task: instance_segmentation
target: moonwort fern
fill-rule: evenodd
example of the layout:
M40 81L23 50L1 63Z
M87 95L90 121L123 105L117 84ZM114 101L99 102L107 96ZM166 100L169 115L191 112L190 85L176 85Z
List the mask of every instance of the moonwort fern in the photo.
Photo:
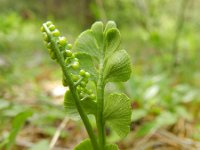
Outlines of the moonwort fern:
M131 114L130 99L125 94L113 93L106 97L104 91L105 93L106 84L110 82L122 82L126 81L130 78L131 70L131 64L129 56L125 50L119 50L121 39L120 33L114 21L108 21L105 27L102 22L95 22L91 27L91 28L81 33L76 40L73 46L67 42L66 38L60 35L59 31L50 20L42 25L41 30L43 33L45 43L49 51L51 58L57 61L61 68L63 73L63 85L69 87L64 98L64 105L67 115L73 119L79 117L81 118L89 135L89 139L84 140L73 149L76 150L116 150L118 149L117 145L106 143L105 126L109 126L122 138L126 136L130 129ZM98 133L97 136L93 131L88 115L93 115L95 116ZM88 82L93 82L95 88L89 89Z

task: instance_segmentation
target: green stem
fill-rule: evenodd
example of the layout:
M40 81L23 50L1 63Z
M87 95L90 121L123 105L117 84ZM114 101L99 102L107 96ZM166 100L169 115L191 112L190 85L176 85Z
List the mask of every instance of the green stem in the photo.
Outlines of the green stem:
M43 24L43 26L45 29L48 35L51 40L52 44L52 46L56 54L57 58L58 61L62 69L64 75L68 81L69 87L70 90L75 102L76 107L83 122L90 138L92 145L94 150L100 150L98 144L96 140L96 138L93 132L92 127L86 114L80 102L79 96L78 95L73 81L70 74L67 69L65 65L65 63L64 59L61 54L56 42L51 34L51 33L45 24Z
M105 85L103 81L103 71L104 65L103 67L104 61L101 61L100 66L99 78L97 84L97 116L96 120L98 131L99 136L99 140L100 148L103 149L104 149L105 141L105 122L103 120L103 115L104 99L104 89Z

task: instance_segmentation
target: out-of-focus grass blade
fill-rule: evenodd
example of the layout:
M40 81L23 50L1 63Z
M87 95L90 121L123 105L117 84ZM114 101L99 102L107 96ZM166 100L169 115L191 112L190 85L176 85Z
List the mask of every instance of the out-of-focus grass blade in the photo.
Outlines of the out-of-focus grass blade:
M5 146L6 150L11 150L12 145L15 143L15 140L18 133L24 124L27 118L31 116L34 113L30 110L25 110L27 111L24 111L20 113L17 115L16 116L13 121L12 124L12 128L8 137L7 142Z

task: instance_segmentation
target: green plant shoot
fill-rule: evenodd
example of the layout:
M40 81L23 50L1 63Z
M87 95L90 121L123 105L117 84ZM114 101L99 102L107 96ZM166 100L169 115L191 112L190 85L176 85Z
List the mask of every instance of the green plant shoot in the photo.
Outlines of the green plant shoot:
M124 50L119 49L121 38L120 33L114 21L108 21L106 25L99 21L94 23L91 28L81 33L76 40L73 46L67 42L66 38L60 35L59 31L50 20L42 25L41 30L43 34L44 40L51 58L59 64L63 73L63 85L69 87L64 98L64 105L67 115L73 119L81 118L89 135L89 139L82 141L79 145L75 146L74 150L118 150L117 145L108 143L106 142L105 125L111 128L122 138L129 134L131 118L131 111L130 100L124 93L113 93L106 97L104 91L105 93L106 84L110 82L125 82L130 78L131 70L131 62L128 53ZM88 115L94 115L96 122L98 134L95 134L92 128ZM95 87L94 89L89 89L88 82L94 83Z

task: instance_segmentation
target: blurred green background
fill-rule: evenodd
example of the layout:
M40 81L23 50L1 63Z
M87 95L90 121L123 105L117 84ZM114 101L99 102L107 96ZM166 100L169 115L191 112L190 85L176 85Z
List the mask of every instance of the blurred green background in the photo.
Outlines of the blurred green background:
M57 130L60 125L64 122L65 125L56 143L53 147L57 150L66 148L70 149L75 145L83 138L87 137L81 122L74 122L66 119L62 104L63 89L61 85L61 72L59 67L49 58L48 53L44 45L40 31L40 25L48 20L52 20L71 44L81 32L90 27L92 23L98 20L105 22L109 20L115 20L122 35L122 47L126 49L131 56L133 69L132 77L128 82L119 84L110 84L107 90L122 91L128 94L132 101L133 112L132 117L131 133L123 140L119 141L115 133L108 129L109 140L117 143L121 150L147 150L156 149L160 150L168 149L181 150L200 149L200 64L199 60L200 56L200 17L199 13L200 1L196 0L108 0L20 0L14 1L10 0L0 0L0 149L6 149L21 150L26 149L33 150L35 149L46 150Z

